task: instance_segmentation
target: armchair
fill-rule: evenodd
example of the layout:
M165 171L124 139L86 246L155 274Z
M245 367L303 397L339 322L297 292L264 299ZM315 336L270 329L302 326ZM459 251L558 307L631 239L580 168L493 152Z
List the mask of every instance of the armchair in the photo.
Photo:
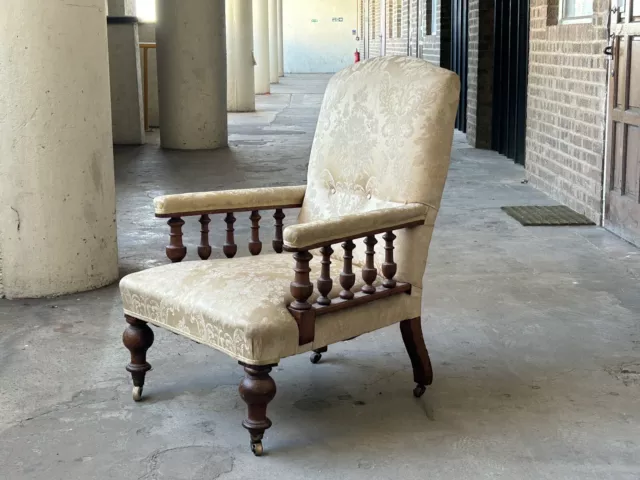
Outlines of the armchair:
M432 369L420 326L422 282L431 235L447 174L459 91L457 75L418 59L403 57L381 57L346 68L331 79L324 98L309 163L307 186L268 188L162 196L154 199L156 217L169 218L170 238L166 253L172 263L125 276L120 284L127 327L122 339L132 358L126 369L132 374L134 401L140 401L146 373L151 368L145 357L155 338L150 323L226 353L244 367L245 376L238 389L249 408L243 425L249 432L253 454L262 455L262 435L272 424L266 414L268 403L274 398L277 386L269 374L282 358L312 350L311 362L317 363L329 345L398 323L413 367L416 396L421 396L432 380ZM197 252L202 261L182 261L188 252L182 241L183 216L200 216L201 239ZM210 260L209 225L213 214L224 214L227 227L223 252L227 258ZM233 231L237 213L248 212L252 230L248 246L251 256L234 258L238 250ZM261 255L260 211L274 210L275 228L273 244L274 254ZM298 224L283 229L284 208L299 208Z

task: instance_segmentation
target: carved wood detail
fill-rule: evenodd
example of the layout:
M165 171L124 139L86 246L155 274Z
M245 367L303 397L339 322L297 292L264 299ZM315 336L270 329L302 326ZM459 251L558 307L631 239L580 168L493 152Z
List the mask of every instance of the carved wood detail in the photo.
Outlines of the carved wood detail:
M179 217L172 217L167 223L170 228L170 240L169 244L166 248L166 256L174 263L179 262L184 259L187 253L187 249L184 245L182 239L183 235L182 230L182 226L186 223Z
M382 273L385 278L382 285L386 288L391 288L395 287L397 282L394 278L397 271L397 265L394 261L394 247L393 243L396 238L392 231L384 233L383 238L385 241L385 260L381 267Z
M333 286L333 282L330 271L331 261L331 256L334 252L331 246L325 246L320 249L322 256L320 276L317 281L317 287L320 294L316 302L321 305L331 305L331 299L327 297L331 291Z
M283 222L285 215L282 209L276 209L276 210L273 216L275 220L275 238L272 242L272 247L276 253L283 253Z
M203 260L207 260L210 256L212 252L212 249L209 243L209 224L211 221L209 215L202 215L199 221L201 225L201 235L200 244L197 249L199 257Z
M371 235L366 237L364 241L366 246L365 255L366 257L365 264L362 268L362 277L365 283L361 290L364 294L372 294L376 292L376 287L372 286L377 277L377 269L374 264L374 259L375 253L374 246L378 243L375 236Z
M225 218L225 222L227 226L226 231L226 240L223 246L223 252L227 258L233 258L237 252L237 246L234 239L234 224L236 220L234 213L228 212Z
M340 299L349 300L354 298L354 294L351 289L355 283L356 277L352 269L352 263L353 257L352 253L355 246L354 242L351 240L347 240L341 245L344 251L343 262L343 271L340 275L340 284L343 290L339 293Z
M248 245L251 255L257 255L261 252L262 248L262 243L259 238L259 222L261 218L258 210L253 210L249 218L250 218L252 224L251 227L251 239Z

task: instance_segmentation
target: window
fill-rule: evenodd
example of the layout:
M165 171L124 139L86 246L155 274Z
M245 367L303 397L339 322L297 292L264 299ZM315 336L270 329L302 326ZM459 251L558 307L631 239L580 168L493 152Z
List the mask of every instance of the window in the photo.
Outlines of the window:
M156 22L156 11L155 0L136 0L136 15L141 22L148 23L152 23Z
M592 20L593 12L593 0L561 0L561 21L564 23L576 23L589 22Z
M388 20L387 24L388 26L388 38L394 38L393 32L394 28L394 0L386 0L388 1L387 5L388 15L387 14ZM395 0L399 3L400 3L401 0Z
M402 36L402 9L403 5L401 0L397 0L396 7L396 38L401 38Z

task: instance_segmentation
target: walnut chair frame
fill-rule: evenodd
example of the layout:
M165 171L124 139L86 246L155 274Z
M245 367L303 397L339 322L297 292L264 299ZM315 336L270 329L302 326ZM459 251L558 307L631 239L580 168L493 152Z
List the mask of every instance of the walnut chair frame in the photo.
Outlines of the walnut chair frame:
M349 187L348 195L355 196L362 206L337 216L335 212L315 218L303 213L306 206L317 201L318 184L312 174L315 151L321 149L317 131L310 163L309 184L305 186L255 189L164 196L155 199L156 217L168 219L169 239L165 254L172 264L128 275L120 283L127 325L122 339L132 358L126 368L133 380L133 400L141 401L146 374L151 368L146 354L155 339L149 323L169 329L228 353L223 347L187 331L177 331L175 327L154 318L159 303L180 300L180 295L165 285L173 280L172 274L199 269L210 273L220 269L232 269L234 264L260 255L263 249L260 233L261 212L273 210L274 234L271 246L276 253L260 257L280 258L291 255L292 270L288 279L291 300L277 312L282 315L294 353L256 358L232 354L244 368L245 376L239 387L240 396L249 408L243 424L250 434L251 449L257 457L263 454L262 437L272 423L267 416L267 407L276 395L276 385L270 373L280 357L311 350L311 363L318 363L331 342L346 340L381 327L367 328L327 341L322 330L332 320L349 321L341 315L351 315L375 303L376 310L366 310L367 316L385 308L391 316L396 315L395 305L411 297L412 307L402 311L408 316L393 319L382 326L397 322L413 369L414 395L419 398L433 379L432 367L422 332L419 303L422 277L429 242L448 167L459 85L456 75L416 59L385 57L358 64L336 75L327 90L323 112L345 95L334 95L343 80L347 87L355 85L353 77L369 69L374 82L380 82L386 74L395 75L407 95L417 91L423 96L407 99L408 108L424 107L424 119L416 112L419 128L436 120L441 123L441 134L421 140L425 146L411 155L427 155L427 160L398 180L408 184L424 173L424 181L411 187L420 194L404 194L403 188L392 184L393 192L386 195L358 187ZM182 262L188 253L182 239L186 217L198 217L201 233L197 253L202 262ZM226 235L222 250L227 259L209 260L213 251L209 238L212 216L224 217ZM251 226L247 248L251 257L235 259L238 250L234 226L237 215L247 215ZM284 228L284 209L302 208L298 224ZM167 272L159 293L147 286L150 280ZM332 184L322 195L338 195L341 183ZM413 274L409 264L416 248L420 250ZM425 77L433 83L421 90L414 85ZM317 279L312 277L311 260L319 260ZM408 152L417 141L408 135L405 145ZM328 126L322 123L326 112L320 116L318 131ZM378 164L368 165L369 170L384 169ZM154 298L146 304L141 300L153 294ZM202 296L209 298L211 291L205 289ZM332 266L341 268L339 273L330 271ZM349 154L355 157L361 153L356 149ZM382 249L376 254L377 243L382 243ZM391 145L390 154L399 155ZM360 267L360 280L354 269ZM392 105L391 109L405 108Z

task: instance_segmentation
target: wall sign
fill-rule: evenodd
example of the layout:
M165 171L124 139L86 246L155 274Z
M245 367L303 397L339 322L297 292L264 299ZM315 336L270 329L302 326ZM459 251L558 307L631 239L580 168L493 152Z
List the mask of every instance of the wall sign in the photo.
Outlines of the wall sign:
M332 22L343 22L343 17L333 17L332 20Z

